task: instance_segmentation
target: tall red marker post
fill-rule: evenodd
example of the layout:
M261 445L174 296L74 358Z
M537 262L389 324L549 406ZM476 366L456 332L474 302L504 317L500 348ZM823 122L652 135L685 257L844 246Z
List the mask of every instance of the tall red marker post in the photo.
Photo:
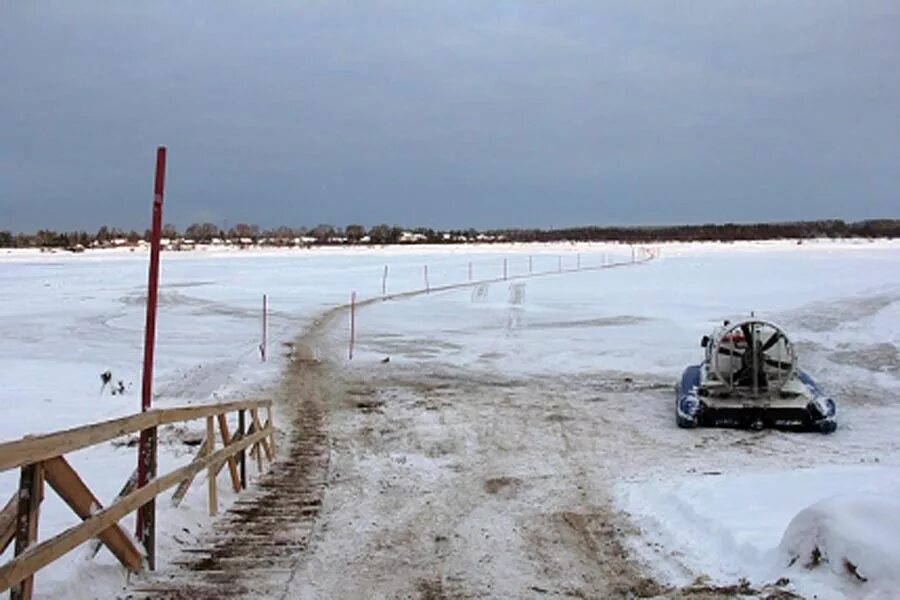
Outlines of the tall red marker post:
M161 240L163 199L166 163L166 147L158 147L157 152L152 220L150 256L144 350L144 359L141 404L142 412L149 411L152 403L152 383L158 297L160 244ZM157 465L157 429L153 427L142 431L139 438L137 488L144 487L148 481L156 477ZM155 570L155 499L152 499L138 509L136 521L136 536L145 548L149 570Z

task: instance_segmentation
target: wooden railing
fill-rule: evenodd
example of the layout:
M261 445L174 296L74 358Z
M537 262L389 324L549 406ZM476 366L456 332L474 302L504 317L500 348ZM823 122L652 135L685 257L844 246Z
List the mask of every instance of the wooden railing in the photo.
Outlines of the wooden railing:
M237 402L151 410L129 416L39 436L28 436L19 440L0 444L0 472L16 468L21 468L19 488L0 513L0 553L15 541L15 557L0 566L0 592L10 589L11 600L28 600L32 595L34 573L85 542L97 537L92 548L94 555L104 544L128 570L136 572L153 565L153 546L141 550L119 523L122 518L151 502L162 492L176 486L172 502L178 506L197 474L206 469L208 473L208 497L210 514L215 515L218 509L216 477L227 463L233 489L237 492L246 486L245 454L248 447L259 471L263 471L263 459L274 461L275 449L274 428L270 400L247 400ZM164 475L153 478L144 486L136 489L136 476L129 478L116 500L104 508L63 456L68 453L142 431L154 431L159 426L198 419L206 419L206 435L197 455L190 463ZM45 481L83 521L41 543L37 543L39 509L44 493ZM237 413L237 428L232 436L228 426L228 413ZM218 425L222 448L216 449L215 426ZM260 413L265 408L266 422L261 421Z

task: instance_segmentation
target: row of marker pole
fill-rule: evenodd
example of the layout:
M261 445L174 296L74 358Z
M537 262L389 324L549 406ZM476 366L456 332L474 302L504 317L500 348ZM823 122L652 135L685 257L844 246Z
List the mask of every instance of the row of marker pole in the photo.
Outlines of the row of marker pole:
M268 329L268 299L265 293L262 299L262 326L261 341L259 345L260 358L264 363L267 359ZM351 294L350 311L350 335L348 357L352 361L355 344L356 322L356 293L354 290ZM387 283L389 272L389 266L385 265L383 270L381 286L382 298L387 297ZM429 277L428 265L423 265L424 290L429 294L431 289ZM503 258L503 280L508 280L509 275L508 258ZM468 282L474 282L474 267L471 260L468 264ZM533 256L528 255L528 274L532 275L534 271ZM581 255L579 252L576 256L576 270L581 270ZM562 256L558 256L557 272L563 272ZM631 261L635 262L635 252L632 246L631 253ZM606 258L603 254L602 263L606 265Z
M348 359L352 360L355 346L356 328L356 294L354 290L351 294L350 309L350 335L348 351ZM387 298L387 284L389 272L389 266L384 264L381 283L381 292L382 298ZM423 267L423 275L424 291L429 294L431 289L428 266L426 263ZM509 274L509 265L508 258L503 258L503 280L508 280ZM260 347L263 360L265 360L265 326L266 312L264 295L264 322L263 343ZM474 262L468 261L468 282L474 282ZM532 275L534 271L533 256L528 255L528 274ZM581 270L581 256L579 252L576 256L576 270ZM558 272L562 272L562 256L558 256ZM603 264L607 263L603 254Z
M261 341L258 347L261 359L264 363L267 359L268 339L268 295L262 294L262 322ZM352 360L355 341L356 295L355 290L351 295L351 336L348 357ZM381 290L383 298L387 296L387 282L390 268L386 264L383 269ZM424 290L430 294L430 285L428 265L423 265ZM509 276L508 265L508 258L503 258L503 280L507 280ZM468 264L468 281L472 282L474 278L474 266L471 260ZM533 274L533 256L528 256L528 271L529 275ZM576 270L581 270L581 256L579 252L576 256ZM563 268L561 256L559 256L557 270L562 273ZM632 247L632 263L635 259L634 249ZM607 263L603 255L603 264Z
M267 359L268 331L268 300L267 295L263 293L262 302L262 324L261 341L259 345L260 358L264 363ZM350 336L348 356L352 361L355 343L356 319L356 291L351 293L350 307L351 311ZM387 283L389 272L389 266L385 265L383 270L381 286L381 292L384 299L387 295ZM430 285L428 265L423 265L423 272L424 290L430 294ZM508 280L509 275L508 258L503 258L503 280ZM474 266L471 260L468 264L468 282L474 282ZM534 271L533 256L528 255L528 274L532 275ZM576 270L581 270L581 255L579 252L576 256ZM563 272L562 256L558 256L557 272ZM635 252L632 246L631 253L631 261L635 262ZM603 254L602 263L606 265L606 258Z

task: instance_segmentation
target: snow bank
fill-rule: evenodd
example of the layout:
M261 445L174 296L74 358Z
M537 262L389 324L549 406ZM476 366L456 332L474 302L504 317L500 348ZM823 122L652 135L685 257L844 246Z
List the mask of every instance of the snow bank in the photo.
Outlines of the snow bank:
M634 548L676 584L688 584L694 573L705 573L718 583L727 584L745 578L758 587L787 576L800 594L814 595L823 600L852 596L868 598L879 589L900 589L900 499L900 467L856 465L748 473L694 475L641 482L622 482L616 486L616 502L641 529L650 546ZM692 573L675 569L667 557L654 556L652 548L663 547ZM843 559L847 559L868 582L853 576ZM813 560L815 547L819 549L819 559ZM855 490L855 496L846 495L847 490Z
M808 581L805 587L836 588L849 595L864 597L886 597L900 588L900 500L895 496L868 494L850 494L833 497L816 503L798 513L787 527L779 547L781 557L792 571L792 578Z

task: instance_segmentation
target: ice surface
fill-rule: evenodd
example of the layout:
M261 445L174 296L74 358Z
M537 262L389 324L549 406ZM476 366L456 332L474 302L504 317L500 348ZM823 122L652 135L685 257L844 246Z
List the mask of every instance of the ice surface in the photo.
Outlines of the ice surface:
M475 280L501 278L505 259L511 280L370 305L359 312L356 364L390 359L431 366L460 365L484 372L534 378L552 374L605 373L673 380L685 365L700 359L699 338L721 319L754 311L785 326L800 350L800 361L838 401L841 426L846 431L884 432L880 466L845 466L798 471L776 457L760 457L757 472L716 476L636 478L622 484L621 503L653 536L679 549L698 570L723 577L766 576L756 565L775 565L773 553L790 520L805 507L847 489L896 494L900 453L893 441L898 412L889 410L900 390L895 354L900 335L900 244L891 241L663 245L661 258L648 264L529 277L529 255L535 273L575 268L579 253L583 268L630 260L630 248L615 244L234 251L164 253L155 383L157 407L265 395L275 386L285 359L283 347L325 309L348 301L352 290L363 300L381 297L383 267L388 266L387 293L422 289L426 263L431 288L467 282L470 262ZM139 403L146 255L121 251L99 251L76 255L14 251L0 254L0 326L1 440L54 430L136 412ZM107 553L95 562L79 561L77 552L37 575L38 596L53 597L77 584L102 596L124 585L124 578ZM110 501L135 465L134 448L105 444L68 457L103 504ZM172 510L165 495L161 500L160 556L164 561L207 526L203 485L195 485L182 507ZM42 507L42 540L78 521L51 493ZM837 432L833 452L845 464L869 456L872 444ZM258 360L261 294L270 297L270 362ZM175 441L161 445L160 472L189 460L194 450ZM100 391L100 373L108 369L128 387L125 396ZM333 337L335 358L346 357L347 328L338 324ZM667 406L656 426L663 435L675 435ZM408 456L410 470L426 476L433 464ZM0 473L0 488L12 494L17 473ZM226 503L232 497L223 485L219 490Z

